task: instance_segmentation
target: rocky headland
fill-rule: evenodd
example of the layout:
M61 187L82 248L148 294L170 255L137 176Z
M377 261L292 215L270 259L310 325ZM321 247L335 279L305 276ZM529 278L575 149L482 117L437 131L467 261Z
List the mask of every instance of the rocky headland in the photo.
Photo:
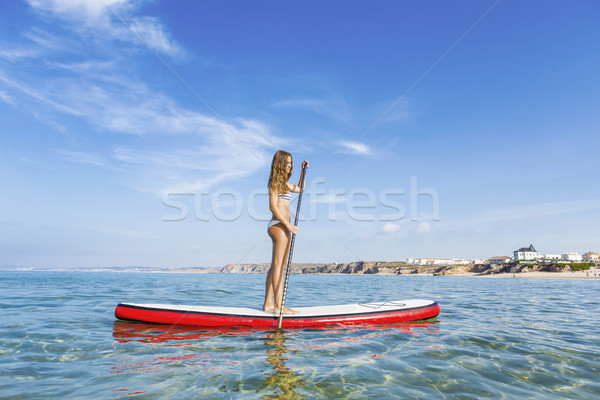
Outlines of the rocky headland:
M314 264L292 264L291 273L296 274L353 274L404 275L434 275L438 276L447 275L479 275L512 274L534 272L570 272L587 270L593 268L593 264L584 263L576 264L550 263L516 263L488 264L444 265L431 265L423 266L401 262L379 261L359 261L350 263ZM219 270L220 273L253 273L260 274L267 273L271 264L229 264Z

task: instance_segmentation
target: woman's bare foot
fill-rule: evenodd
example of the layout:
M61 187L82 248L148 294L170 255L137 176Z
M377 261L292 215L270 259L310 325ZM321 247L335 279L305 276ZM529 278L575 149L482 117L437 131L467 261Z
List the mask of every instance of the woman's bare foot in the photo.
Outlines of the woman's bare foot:
M299 314L299 311L295 310L289 308L284 306L284 310L283 314L286 315L290 315ZM274 313L278 315L279 315L280 311L280 309L274 309Z
M264 305L262 309L263 309L263 311L271 313L275 313L275 310L274 305L268 306Z

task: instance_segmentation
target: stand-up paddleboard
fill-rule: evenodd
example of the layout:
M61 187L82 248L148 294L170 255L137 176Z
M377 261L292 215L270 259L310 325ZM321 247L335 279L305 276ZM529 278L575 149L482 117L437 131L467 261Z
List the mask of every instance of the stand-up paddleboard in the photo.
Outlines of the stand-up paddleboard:
M312 307L299 307L294 309L300 313L292 315L284 315L281 327L307 327L337 324L347 325L370 324L380 324L428 319L437 316L441 310L435 301L414 299L409 300ZM115 310L115 316L119 319L152 323L203 326L208 327L229 326L277 327L279 316L261 310L246 308L150 304L120 303Z

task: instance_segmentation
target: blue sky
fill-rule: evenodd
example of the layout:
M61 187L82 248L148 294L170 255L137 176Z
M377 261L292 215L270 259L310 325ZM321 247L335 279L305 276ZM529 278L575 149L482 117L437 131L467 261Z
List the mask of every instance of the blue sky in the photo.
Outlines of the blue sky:
M221 266L230 263L269 262L271 245L265 231L268 214L266 186L272 154L282 148L294 154L296 180L303 158L311 162L294 258L298 262L347 262L359 260L403 260L409 257L483 258L511 254L514 249L533 243L541 253L600 251L600 187L597 182L600 115L600 25L600 5L594 1L565 2L469 1L310 2L296 3L248 2L27 0L3 3L0 15L0 170L3 192L0 198L0 264L46 267L136 265L166 267Z

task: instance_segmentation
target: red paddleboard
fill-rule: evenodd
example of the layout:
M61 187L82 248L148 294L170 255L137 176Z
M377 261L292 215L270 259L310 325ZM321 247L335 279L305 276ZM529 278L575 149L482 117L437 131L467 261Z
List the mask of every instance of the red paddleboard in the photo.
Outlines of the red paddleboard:
M300 313L292 315L284 315L282 328L323 326L336 324L347 325L370 324L380 324L428 319L437 316L440 311L440 307L435 301L414 299L408 300L311 307L299 307L294 309ZM121 303L115 308L115 316L119 319L144 322L212 327L225 326L278 327L278 315L257 309L245 308L177 305Z

